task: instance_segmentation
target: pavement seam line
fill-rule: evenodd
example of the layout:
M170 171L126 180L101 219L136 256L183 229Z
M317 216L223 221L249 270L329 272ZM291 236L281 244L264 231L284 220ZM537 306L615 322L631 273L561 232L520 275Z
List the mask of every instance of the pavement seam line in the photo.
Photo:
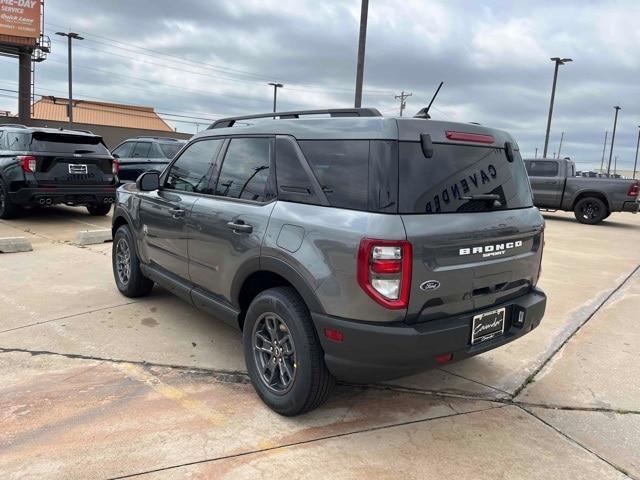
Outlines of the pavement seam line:
M207 369L203 368L159 363L152 363L144 361L126 360L101 357L79 354L64 353L42 350L32 350L17 348L12 348L0 347L0 353L26 353L34 356L45 355L62 357L74 360L83 360L119 364L126 364L140 366L147 368L165 368L183 371L187 373L207 374L224 383L249 383L247 372L228 370Z
M550 423L541 418L531 411L521 406L518 406L521 410L545 425L569 441L597 458L607 464L618 472L634 480L640 480L623 469L605 458L596 452L592 450L575 439Z
M553 352L536 368L514 392L511 398L515 398L534 381L535 378L549 363L564 347L602 308L606 306L613 296L619 292L640 270L640 264L638 264L612 291L608 293L604 299L600 303L577 327Z
M512 394L506 391L496 387L481 382L476 380L471 379L459 374L452 372L449 371L442 368L438 368L438 370L465 380L471 382L475 383L482 386L486 387L504 394L512 398Z
M420 419L377 426L349 432L339 433L301 441L261 449L257 449L249 451L212 458L187 462L180 464L115 477L111 477L106 480L120 480L145 475L191 466L207 463L211 463L225 460L253 455L265 452L312 444L317 442L377 431L433 421L496 409L504 408L503 405L496 406L465 412L460 412L428 418Z
M611 413L623 415L629 414L636 415L640 415L640 410L634 410L618 409L602 407L586 407L559 405L540 404L528 402L520 402L510 398L490 397L479 395L432 390L423 390L415 388L377 384L372 385L363 386L368 389L393 391L398 392L416 394L446 398L455 398L469 400L487 401L501 404L507 406L530 407L552 410L557 410L600 413ZM345 383L343 385L350 387L357 387L359 386Z
M121 304L111 306L101 307L97 309L92 310L68 315L38 322L32 324L24 325L1 331L0 330L0 334L7 333L22 329L33 327L58 321L73 318L79 316L90 314L110 309L114 309L124 307L130 305L139 303L143 303L150 300L138 300L136 301L132 301Z
M387 391L444 398L452 398L465 400L491 402L506 406L528 407L555 410L586 412L640 415L640 411L615 409L600 407L585 407L541 404L525 402L520 402L510 399L469 394L417 389L413 388L378 384L368 385L362 385L339 382L339 385L349 388L356 389ZM141 366L146 369L157 368L165 368L190 373L210 376L221 383L250 383L248 373L241 371L213 369L183 365L169 364L101 357L80 354L64 353L42 350L34 350L0 347L0 353L27 353L33 356L43 355L58 356L74 360L83 360L119 364L127 364Z

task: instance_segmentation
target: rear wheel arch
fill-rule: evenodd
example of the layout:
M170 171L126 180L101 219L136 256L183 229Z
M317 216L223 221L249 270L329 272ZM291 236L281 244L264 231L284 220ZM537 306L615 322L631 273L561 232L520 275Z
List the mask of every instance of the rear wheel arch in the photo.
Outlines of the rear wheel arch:
M253 264L257 268L247 269L238 273L232 285L231 295L234 302L240 309L239 324L240 329L243 329L245 315L253 299L262 292L271 288L280 287L292 287L303 300L310 312L319 313L325 313L313 289L296 270L284 261L273 258L263 258Z
M581 200L585 198L594 197L592 198L597 198L604 202L608 212L611 212L609 201L607 197L603 192L597 191L582 191L576 195L572 205L571 210L575 209L577 203Z

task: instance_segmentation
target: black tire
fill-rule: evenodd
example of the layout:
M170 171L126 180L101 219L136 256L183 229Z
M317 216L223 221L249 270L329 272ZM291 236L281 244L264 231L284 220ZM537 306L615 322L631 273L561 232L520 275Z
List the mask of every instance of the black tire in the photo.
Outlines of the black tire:
M17 217L19 213L20 209L18 206L11 202L7 190L0 179L0 219L11 219Z
M292 416L304 413L316 408L326 401L335 382L324 362L324 354L312 323L309 311L303 300L292 287L278 287L261 292L252 302L247 311L243 331L243 340L245 360L251 382L263 402L277 413L287 416ZM267 332L261 327L268 325L270 317L280 322L275 330L282 338L268 336L270 341L265 343L257 336L257 332ZM266 378L275 376L261 370L264 365L270 365L276 373L274 383L270 384ZM280 354L278 360L271 361L278 355L268 351L267 345L276 345ZM283 373L288 369L293 372L292 377ZM285 379L289 379L290 383L285 387ZM292 340L292 344L286 339L288 335Z
M131 298L141 297L147 295L152 290L154 283L142 274L140 267L140 262L135 247L134 241L128 225L122 225L117 230L113 240L112 253L112 265L114 277L118 290L124 295ZM128 262L128 270L126 267Z
M108 214L110 212L111 208L111 204L106 203L108 204L92 204L87 206L86 208L90 215L95 216L104 216Z
M600 199L596 197L583 197L575 204L574 211L575 217L580 223L593 225L599 223L608 216L608 209L605 203Z

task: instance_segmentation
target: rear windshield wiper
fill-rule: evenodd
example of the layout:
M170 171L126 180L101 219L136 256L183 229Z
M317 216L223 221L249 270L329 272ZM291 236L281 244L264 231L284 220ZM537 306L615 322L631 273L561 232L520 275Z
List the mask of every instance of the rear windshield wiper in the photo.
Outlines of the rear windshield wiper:
M499 208L503 205L500 201L500 196L496 194L476 194L472 195L460 197L464 200L468 200L493 201L493 208Z

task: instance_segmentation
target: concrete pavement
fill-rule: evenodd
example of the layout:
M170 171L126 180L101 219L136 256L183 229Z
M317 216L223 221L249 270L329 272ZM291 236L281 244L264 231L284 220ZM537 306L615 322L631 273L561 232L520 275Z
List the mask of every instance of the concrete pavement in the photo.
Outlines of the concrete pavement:
M0 255L0 466L4 478L111 478L139 474L151 478L259 478L265 472L287 470L293 478L481 478L640 478L640 395L637 320L640 309L640 217L616 213L600 226L579 225L568 213L547 214L546 245L541 286L550 295L547 313L539 329L515 343L475 358L384 385L363 387L341 386L325 407L294 420L276 416L262 405L247 382L238 333L158 288L148 298L132 300L119 295L112 282L109 244L81 248L71 244L78 231L109 227L109 219L90 217L81 209L63 208L36 213L18 221L0 221L0 236L31 236L34 252Z

